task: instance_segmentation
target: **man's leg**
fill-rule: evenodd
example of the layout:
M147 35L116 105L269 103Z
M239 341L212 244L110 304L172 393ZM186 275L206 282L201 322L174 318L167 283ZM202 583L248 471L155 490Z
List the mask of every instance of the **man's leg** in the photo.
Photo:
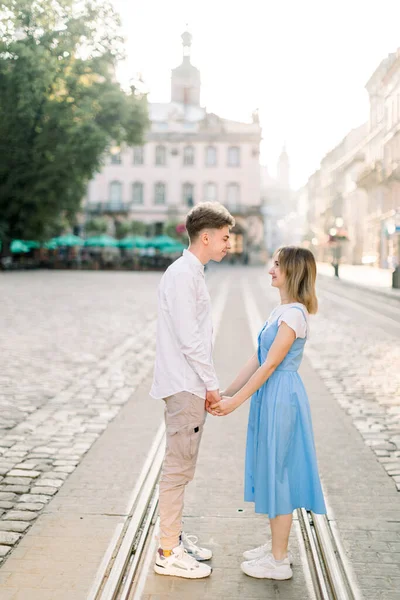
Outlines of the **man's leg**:
M160 546L166 552L178 546L180 542L179 538L182 528L182 518L185 486L194 476L198 453L206 414L204 399L188 392L181 392L165 399L166 449L159 489L160 537Z

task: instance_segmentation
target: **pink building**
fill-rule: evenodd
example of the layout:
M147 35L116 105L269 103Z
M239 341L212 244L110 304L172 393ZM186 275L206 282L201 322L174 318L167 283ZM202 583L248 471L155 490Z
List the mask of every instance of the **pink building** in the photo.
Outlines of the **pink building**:
M190 61L191 36L187 31L182 35L183 49L182 63L171 72L171 101L167 103L149 103L151 126L143 146L116 149L108 158L103 169L89 184L86 201L86 213L107 216L111 222L117 218L156 224L155 231L160 230L164 221L182 221L189 208L195 203L206 200L222 202L237 218L236 232L243 236L241 241L249 252L255 252L262 247L263 233L261 213L259 151L261 132L257 113L253 114L252 122L246 123L231 121L209 113L200 104L200 72Z

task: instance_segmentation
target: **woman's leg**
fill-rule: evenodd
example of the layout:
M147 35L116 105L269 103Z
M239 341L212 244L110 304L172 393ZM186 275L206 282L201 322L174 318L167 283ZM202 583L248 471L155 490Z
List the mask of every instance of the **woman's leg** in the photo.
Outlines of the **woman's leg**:
M276 561L277 560L283 560L287 555L288 543L290 531L292 523L292 514L285 515L280 515L270 520L271 531L272 535L272 553Z

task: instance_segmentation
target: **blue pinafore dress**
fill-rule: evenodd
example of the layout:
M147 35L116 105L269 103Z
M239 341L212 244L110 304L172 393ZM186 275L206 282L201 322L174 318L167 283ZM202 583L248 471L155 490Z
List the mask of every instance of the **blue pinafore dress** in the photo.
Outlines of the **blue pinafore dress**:
M286 357L266 382L252 397L248 425L245 470L245 501L255 502L255 512L268 514L269 518L274 518L278 515L291 514L295 508L305 508L319 514L326 514L326 509L318 471L309 401L302 381L298 373L303 355L306 338L296 338ZM265 362L268 352L278 332L278 323L283 314L278 319L266 322L258 336L258 358L260 365ZM288 310L299 309L307 321L304 311L299 307L292 306Z

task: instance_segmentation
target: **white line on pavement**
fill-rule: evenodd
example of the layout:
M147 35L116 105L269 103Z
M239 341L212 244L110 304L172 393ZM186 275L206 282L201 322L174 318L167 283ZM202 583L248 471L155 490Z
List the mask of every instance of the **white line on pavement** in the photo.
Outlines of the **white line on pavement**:
M369 309L362 304L344 297L336 293L329 291L321 290L319 294L322 298L326 297L332 301L346 306L359 312L362 312L367 315L373 317L374 320L380 322L384 325L389 325L396 330L400 331L400 323L392 317L376 310Z

